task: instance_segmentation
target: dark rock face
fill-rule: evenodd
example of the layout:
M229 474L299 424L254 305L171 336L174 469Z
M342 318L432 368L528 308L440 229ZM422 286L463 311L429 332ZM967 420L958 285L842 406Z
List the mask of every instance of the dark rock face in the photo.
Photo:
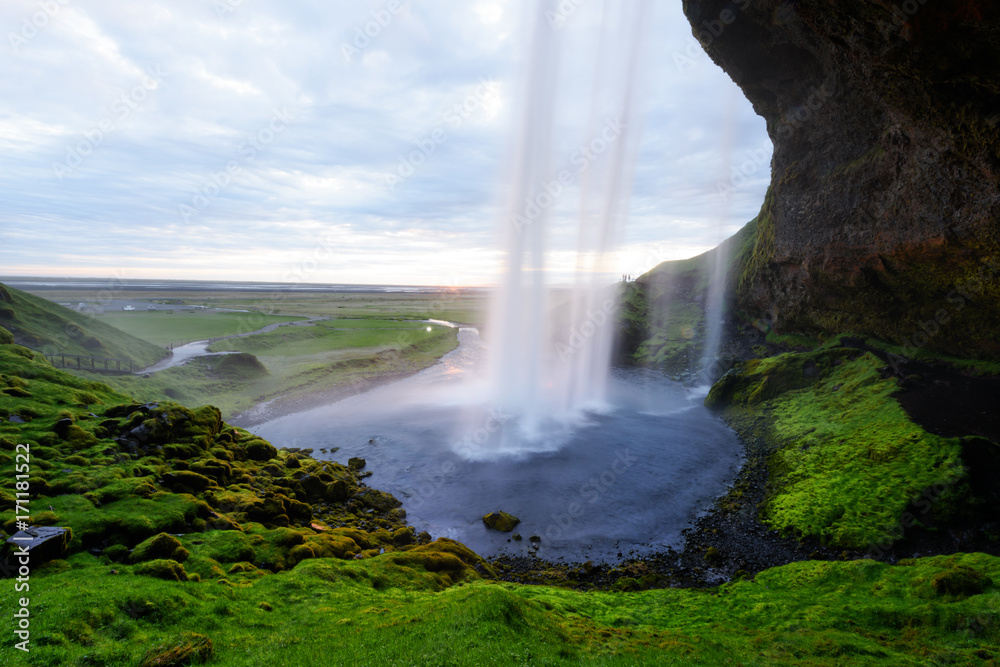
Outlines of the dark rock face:
M779 332L854 331L874 335L911 348L923 347L965 356L1000 357L1000 341L994 334L1000 323L1000 161L1000 6L984 0L845 0L824 2L688 0L683 6L695 34L713 59L734 79L766 122L774 147L771 187L758 220L758 238L740 277L738 300L751 316L768 318Z

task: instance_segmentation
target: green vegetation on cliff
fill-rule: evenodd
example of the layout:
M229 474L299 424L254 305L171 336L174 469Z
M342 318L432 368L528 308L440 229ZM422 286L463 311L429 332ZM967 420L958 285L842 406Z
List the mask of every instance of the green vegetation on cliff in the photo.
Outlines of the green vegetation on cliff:
M786 353L739 363L712 388L705 405L724 410L729 421L749 440L763 443L770 475L768 496L761 510L762 519L772 527L801 539L816 538L823 544L878 552L903 537L906 527L929 526L955 518L973 502L963 459L963 438L934 436L912 421L894 396L901 388L888 363L856 343L846 346L840 337L812 351Z
M706 309L709 299L709 285L717 262L721 262L726 276L725 294L734 294L735 284L755 255L760 218L755 218L734 235L712 250L689 259L663 262L632 282L623 284L619 320L621 344L628 362L661 369L672 375L684 375L696 369L705 352L706 326ZM728 297L722 307L728 316L734 316L732 301Z
M150 365L168 355L166 350L86 315L58 305L40 297L0 284L0 325L11 332L16 343L50 354L59 353L129 359L139 368Z

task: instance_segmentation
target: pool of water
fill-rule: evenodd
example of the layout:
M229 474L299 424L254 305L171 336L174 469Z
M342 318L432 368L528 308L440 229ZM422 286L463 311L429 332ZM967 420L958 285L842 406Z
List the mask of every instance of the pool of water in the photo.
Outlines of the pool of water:
M484 402L485 389L480 380L485 350L475 329L460 329L460 346L432 367L402 381L322 407L260 424L250 429L280 447L311 447L314 457L346 463L349 457L362 456L373 473L366 483L400 498L414 528L461 541L483 555L534 553L549 560L606 561L681 546L683 529L730 485L741 463L742 449L734 433L702 404L704 392L687 388L655 372L632 369L615 369L606 404L545 425L540 433L524 434L517 417ZM522 520L515 530L523 540L486 528L481 516L500 509ZM323 454L318 449L340 447L336 454Z

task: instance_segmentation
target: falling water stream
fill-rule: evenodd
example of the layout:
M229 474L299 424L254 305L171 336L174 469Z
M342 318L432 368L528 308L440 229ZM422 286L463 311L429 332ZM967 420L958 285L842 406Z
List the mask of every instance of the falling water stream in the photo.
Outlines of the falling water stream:
M611 260L628 212L632 167L639 139L638 93L648 1L620 2L605 0L589 26L593 67L578 98L564 90L568 28L551 20L566 3L537 2L520 118L513 146L500 236L507 263L481 340L479 329L459 329L459 347L432 367L405 380L325 406L258 425L251 429L279 446L313 448L314 456L342 461L363 456L373 474L368 483L400 498L415 529L460 540L484 555L530 552L549 559L610 560L681 545L683 528L728 486L740 464L741 448L734 434L702 405L703 395L652 371L612 369L610 361L616 318L617 279ZM515 535L486 529L481 517L499 509L521 518ZM562 161L559 156L564 147L582 146L585 158ZM568 273L571 284L554 286L552 276ZM552 240L576 238L572 253Z

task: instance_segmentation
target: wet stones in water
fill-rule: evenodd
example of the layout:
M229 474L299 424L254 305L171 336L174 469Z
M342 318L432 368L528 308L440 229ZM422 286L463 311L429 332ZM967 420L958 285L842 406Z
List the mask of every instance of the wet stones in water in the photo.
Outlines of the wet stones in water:
M508 513L501 511L496 511L483 516L483 521L487 527L496 530L503 532L510 532L521 522L518 518Z
M355 471L363 469L366 465L366 459L359 457L351 457L348 461L348 466L350 469Z

